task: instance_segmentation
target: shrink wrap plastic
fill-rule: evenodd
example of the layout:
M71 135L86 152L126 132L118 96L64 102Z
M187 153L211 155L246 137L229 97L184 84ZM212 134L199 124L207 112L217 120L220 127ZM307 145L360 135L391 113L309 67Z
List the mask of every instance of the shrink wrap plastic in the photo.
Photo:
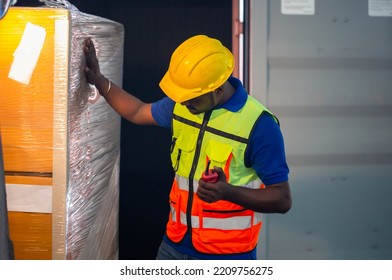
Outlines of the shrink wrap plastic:
M4 163L7 189L11 191L21 186L34 193L34 187L45 186L51 191L52 212L40 215L51 215L51 224L45 225L51 229L51 259L116 259L118 254L119 169L120 145L120 117L85 79L83 71L85 64L83 49L84 39L91 37L95 45L102 73L118 85L122 85L123 41L124 32L121 24L107 19L81 12L67 1L43 1L45 6L37 8L10 7L7 15L0 21L0 46L3 51L0 58L0 116L4 155ZM23 242L32 238L27 231L20 239L15 241L15 257L24 259L31 258L24 256L22 252L37 251L46 246L42 241L35 243L31 240ZM13 239L13 224L18 224L10 215L10 234ZM25 206L29 206L28 196L20 198ZM43 43L27 43L29 36ZM8 201L9 211L18 211L18 209L11 210L14 201ZM23 223L19 223L18 231L23 230ZM24 67L18 66L18 60L23 62ZM43 199L42 204L51 203ZM18 197L16 192L10 197ZM30 213L24 219L29 219Z

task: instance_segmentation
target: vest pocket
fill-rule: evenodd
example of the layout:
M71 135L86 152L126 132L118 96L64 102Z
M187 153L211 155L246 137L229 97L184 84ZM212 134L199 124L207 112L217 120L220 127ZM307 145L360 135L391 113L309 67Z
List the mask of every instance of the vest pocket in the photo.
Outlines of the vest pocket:
M211 162L211 167L217 166L222 168L225 169L227 163L232 153L233 147L227 144L223 143L217 141L212 139L208 143L206 147L206 152L207 156Z
M215 243L240 242L247 243L251 241L252 235L253 211L248 210L227 201L220 201L210 204L206 203L202 203L202 207L199 220L200 225L199 228L199 234L201 242L210 243Z
M200 229L199 233L200 239L203 243L234 243L232 244L241 243L246 244L251 242L251 238L252 234L251 229L243 230L235 230L205 229ZM252 248L248 248L249 251Z
M194 151L196 144L196 135L189 132L182 131L177 138L175 137L172 138L171 149L171 156L172 166L175 172L180 175L185 176L189 173L190 166L192 166L188 163L193 161Z
M170 210L169 219L167 223L167 230L166 232L169 238L174 242L179 242L182 238L187 228L186 225L181 224L181 196L176 180L173 183L172 189L169 195L169 202Z
M175 224L179 224L180 222L180 210L181 212L180 205L180 197L178 192L172 190L169 195L169 202L170 210L169 223L171 222Z

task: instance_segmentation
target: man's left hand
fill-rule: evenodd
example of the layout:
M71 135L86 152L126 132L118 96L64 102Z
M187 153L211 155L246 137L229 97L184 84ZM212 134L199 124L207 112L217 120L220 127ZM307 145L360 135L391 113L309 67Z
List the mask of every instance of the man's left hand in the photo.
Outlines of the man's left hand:
M196 194L202 200L209 203L215 202L219 200L224 200L230 188L230 186L227 182L226 180L226 176L222 168L218 167L214 167L214 171L218 173L218 181L211 183L206 182L201 179L199 181L199 185Z

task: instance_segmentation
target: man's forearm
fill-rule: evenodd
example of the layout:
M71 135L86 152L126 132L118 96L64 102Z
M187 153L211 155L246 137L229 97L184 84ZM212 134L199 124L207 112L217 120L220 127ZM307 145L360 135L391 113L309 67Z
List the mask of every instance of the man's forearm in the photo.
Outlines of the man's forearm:
M291 197L287 182L286 182L275 185L272 185L262 189L252 189L240 187L229 185L224 199L231 202L242 206L246 208L257 212L264 213L286 213L291 207Z
M157 124L152 117L150 110L150 104L145 103L140 100L131 94L125 91L120 87L115 84L116 83L111 82L111 86L109 88L109 79L103 78L95 85L101 94L115 111L125 119L135 124L153 125Z

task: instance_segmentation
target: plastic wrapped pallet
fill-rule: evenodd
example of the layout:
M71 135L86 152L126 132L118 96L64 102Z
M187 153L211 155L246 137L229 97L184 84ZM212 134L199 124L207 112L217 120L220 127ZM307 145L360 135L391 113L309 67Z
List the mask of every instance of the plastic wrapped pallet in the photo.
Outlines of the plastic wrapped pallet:
M120 134L120 118L86 80L83 73L85 58L82 50L85 38L91 37L95 44L102 73L118 85L122 84L123 38L123 25L103 18L83 13L67 2L58 5L53 1L44 1L47 5L37 8L11 7L0 23L0 115L10 232L16 259L116 259L118 254L118 213Z

